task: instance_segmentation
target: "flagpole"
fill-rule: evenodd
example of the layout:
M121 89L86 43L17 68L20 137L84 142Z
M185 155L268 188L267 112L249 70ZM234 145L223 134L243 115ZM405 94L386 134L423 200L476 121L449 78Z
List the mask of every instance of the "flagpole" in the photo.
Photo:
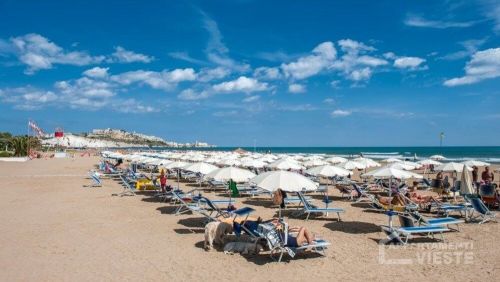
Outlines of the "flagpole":
M27 136L28 134L27 140L28 144L27 145L27 156L29 159L30 143L30 119L29 119L27 127Z

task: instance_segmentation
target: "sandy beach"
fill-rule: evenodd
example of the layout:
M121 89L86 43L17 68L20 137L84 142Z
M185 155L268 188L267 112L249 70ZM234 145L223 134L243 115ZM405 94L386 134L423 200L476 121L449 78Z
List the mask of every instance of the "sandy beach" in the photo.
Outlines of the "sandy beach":
M87 188L83 186L91 182L86 177L87 172L100 160L96 157L78 157L74 159L40 159L22 163L0 162L0 178L2 182L0 244L0 281L158 281L236 281L240 280L255 281L325 281L329 280L354 281L364 280L381 281L403 280L408 281L470 281L493 280L500 275L500 259L498 243L500 224L492 222L480 225L473 223L462 224L459 232L445 233L446 243L456 245L457 249L447 253L461 258L449 262L439 257L444 252L432 248L438 244L425 244L430 240L417 240L422 248L383 248L386 258L410 258L413 263L406 265L381 264L378 241L385 237L379 226L388 223L385 214L366 211L366 205L342 200L339 193L331 189L334 205L346 209L340 222L333 216L306 221L296 218L287 218L291 225L305 226L333 244L325 257L306 255L276 263L265 254L248 256L228 255L216 250L208 252L203 249L204 230L201 217L190 214L176 216L172 214L174 207L150 197L148 193L130 197L114 197L110 195L123 190L118 183L106 178L102 188ZM257 210L255 214L268 219L276 213L269 198L258 199L237 198L236 207L251 206ZM418 254L422 257L428 255L438 257L432 260L418 261ZM206 192L207 197L219 198L225 195ZM314 199L319 202L320 194Z

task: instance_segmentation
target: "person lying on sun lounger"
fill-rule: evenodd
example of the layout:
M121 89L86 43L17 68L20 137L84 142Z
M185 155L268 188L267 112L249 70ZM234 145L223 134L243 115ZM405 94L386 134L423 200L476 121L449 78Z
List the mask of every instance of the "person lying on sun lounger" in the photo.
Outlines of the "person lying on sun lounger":
M289 227L288 232L286 235L287 237L287 246L292 247L299 247L308 244L310 245L314 243L315 237L315 235L309 230L305 227L301 226L292 226L294 227ZM274 219L273 218L272 223L279 228L281 224L279 220L278 219Z

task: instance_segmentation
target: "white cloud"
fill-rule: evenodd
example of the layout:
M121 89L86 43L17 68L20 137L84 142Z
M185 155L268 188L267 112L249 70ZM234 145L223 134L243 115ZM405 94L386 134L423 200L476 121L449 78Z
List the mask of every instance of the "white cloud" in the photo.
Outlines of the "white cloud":
M323 100L323 103L330 105L331 105L335 104L335 100L332 98L327 98Z
M341 81L337 80L334 80L330 82L330 85L331 87L337 89L335 88L339 88Z
M228 56L229 50L225 45L222 40L222 35L220 31L216 22L205 13L202 11L200 11L203 21L204 28L206 29L209 34L209 38L206 50L208 60L218 65L222 66L241 72L247 72L251 67L247 64L237 62Z
M224 78L230 75L231 71L228 69L224 67L218 67L214 68L205 68L200 71L198 75L198 80L202 82L208 82L214 80L219 80Z
M370 79L373 72L372 69L389 64L386 60L365 54L376 50L375 48L354 40L348 39L343 39L338 42L343 52L346 52L341 57L330 66L330 68L341 72L346 78L357 82Z
M54 64L58 64L75 65L80 66L100 63L104 60L104 56L90 56L87 52L79 51L66 51L46 38L38 34L31 33L23 36L15 37L10 39L10 51L14 53L22 63L29 67L25 70L25 74L32 74L41 69L51 69Z
M295 61L287 64L282 64L281 67L286 77L290 77L296 79L304 79L310 77L319 73L328 67L335 59L337 53L333 43L328 41L329 42L324 42L315 47L312 51L312 54L304 57L302 57Z
M450 87L462 85L473 84L487 79L491 79L495 78L500 77L500 48L492 48L481 51L476 52L472 57L470 61L466 64L465 69L465 75L461 77L449 79L444 82L444 85Z
M243 92L247 93L268 90L268 84L264 82L260 82L256 79L250 78L244 76L240 76L240 77L234 80L221 83L217 84L212 87L214 91L221 92Z
M363 43L350 39L343 39L338 41L338 43L341 48L344 52L351 53L357 53L369 51L373 51L377 50L373 47L366 45Z
M347 110L342 110L338 109L331 112L331 116L334 117L343 117L348 116L352 114L352 112Z
M288 86L288 91L291 93L302 93L306 92L306 87L304 85L300 84L293 83Z
M349 78L354 81L364 81L370 79L372 72L370 68L366 67L365 68L352 71L349 75Z
M479 50L477 49L486 42L486 38L482 39L473 39L460 42L459 44L463 46L464 50L459 51L448 54L441 57L439 57L439 59L446 60L457 60L465 58L470 56Z
M151 106L147 106L138 101L134 99L125 99L127 100L118 101L117 105L115 106L117 111L118 111L126 113L148 113L159 112L159 109Z
M494 25L493 29L497 34L500 33L500 6L498 0L482 0L482 8L485 15L488 19L492 21Z
M87 77L83 77L73 81L59 81L54 84L55 88L67 98L81 97L92 98L108 98L116 95L112 85L105 81L98 81Z
M273 80L280 79L282 76L279 68L275 67L258 67L260 68L256 68L253 75L257 78L267 80Z
M182 91L181 92L177 97L181 100L192 100L190 101L205 99L211 96L209 92L205 90L200 92L198 92L192 89L186 89Z
M283 111L298 112L309 111L313 111L317 108L310 104L299 104L297 105L282 105L277 107L278 110Z
M417 68L427 60L417 57L399 57L394 61L394 65L396 68L405 69L415 69Z
M108 76L108 72L109 68L94 67L83 72L83 75L93 78L104 78Z
M117 46L116 48L115 46L115 51L111 56L110 62L130 63L137 62L148 63L154 60L154 57L152 57L142 54L127 50L121 46Z
M238 111L234 110L229 110L231 111L218 111L213 113L213 116L218 117L225 117L238 115Z
M244 104L245 103L249 103L257 101L260 99L260 96L256 95L252 96L249 96L243 99Z
M192 81L196 79L196 75L195 71L191 68L187 68L185 69L177 69L170 71L165 70L160 72L140 70L127 72L116 75L111 76L110 79L115 82L125 85L129 85L135 83L145 84L155 89L170 90L175 87L177 83L185 81Z
M408 26L416 27L433 28L439 29L454 28L465 28L470 27L479 22L475 21L471 21L461 22L451 21L429 20L417 15L408 15L404 22Z
M169 55L170 56L173 58L195 64L201 65L205 65L208 63L206 62L192 57L186 52L170 52Z

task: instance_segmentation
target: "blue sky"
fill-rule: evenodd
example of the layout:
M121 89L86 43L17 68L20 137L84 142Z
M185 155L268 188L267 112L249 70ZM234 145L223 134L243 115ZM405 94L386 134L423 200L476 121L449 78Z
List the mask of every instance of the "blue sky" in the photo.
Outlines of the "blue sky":
M445 145L500 145L500 0L459 1L158 1L153 4L136 1L109 3L102 1L12 1L0 0L0 129L24 134L28 118L32 118L48 132L59 126L68 131L79 132L108 127L143 132L182 142L201 140L217 145L252 146L255 140L258 146L430 146L439 144L439 132L445 132Z

